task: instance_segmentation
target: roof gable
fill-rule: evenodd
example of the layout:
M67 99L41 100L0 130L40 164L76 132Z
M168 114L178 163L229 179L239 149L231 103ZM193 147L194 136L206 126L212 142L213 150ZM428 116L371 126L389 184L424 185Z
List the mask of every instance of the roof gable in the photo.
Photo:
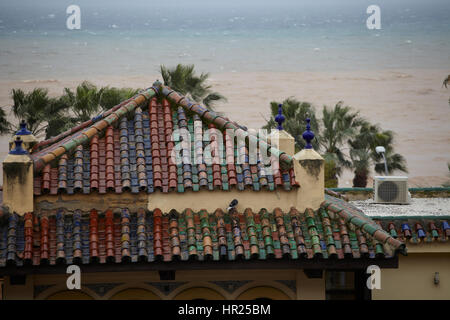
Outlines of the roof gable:
M35 163L34 194L38 195L42 194L106 192L146 192L151 193L158 189L164 192L189 190L198 191L202 189L211 190L249 189L254 191L282 189L289 190L298 185L295 179L293 168L279 163L291 158L268 144L267 146L272 155L270 163L254 162L249 161L248 144L243 146L233 142L225 133L212 139L201 139L210 134L207 129L235 129L247 134L245 128L230 120L189 101L166 87L152 87L105 113L59 136L40 143L31 155ZM208 147L218 141L223 143L213 149L223 153L223 161L211 163L212 157L217 157L214 151L207 153ZM191 161L187 163L174 162L171 156L176 147L176 154ZM188 133L190 141L183 140L177 147L179 131ZM155 99L156 92L162 93L168 99ZM282 169L271 172L270 168L281 167Z

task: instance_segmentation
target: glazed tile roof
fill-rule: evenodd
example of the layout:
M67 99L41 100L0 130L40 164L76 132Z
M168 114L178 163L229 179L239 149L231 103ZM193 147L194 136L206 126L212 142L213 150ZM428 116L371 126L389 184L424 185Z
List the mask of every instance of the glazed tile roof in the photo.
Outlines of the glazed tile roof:
M14 265L19 266L27 265L82 264L162 261L166 262L195 260L199 261L270 260L290 259L294 260L327 259L392 258L398 252L405 253L405 245L357 209L340 199L326 196L326 200L316 212L310 209L300 212L293 208L287 213L276 208L272 213L262 208L258 213L248 209L241 212L224 213L220 208L213 212L186 210L180 213L174 210L163 214L158 208L151 212L141 209L134 213L126 209L114 211L67 212L62 210L51 212L28 213L21 217L15 214L3 215L0 219L0 266Z
M430 243L444 243L450 241L450 216L436 215L420 216L416 215L412 216L395 215L385 216L368 216L369 218L374 220L381 228L389 233L391 237L405 243L411 244ZM333 199L337 198L348 201L347 197L343 194L334 191L330 189L325 189L325 193L328 195L328 199ZM352 204L347 204L351 207L358 208ZM362 214L362 210L358 209Z
M202 189L212 190L249 189L256 191L281 189L290 190L298 185L294 175L294 168L285 165L290 158L286 154L268 146L272 155L270 164L265 165L260 161L256 164L250 164L247 144L242 146L232 142L226 134L223 135L224 147L210 148L224 153L226 162L218 164L209 164L208 160L219 156L213 151L209 153L204 151L210 141L198 142L198 138L209 128L236 128L244 132L243 127L192 102L165 87L157 88L153 87L141 93L140 100L130 99L104 114L52 139L39 143L31 155L35 165L34 194L85 193L96 192L100 193L113 192L118 193L129 191L133 193L144 192L151 193L158 189L164 192L174 191L183 192L188 189L195 191ZM171 152L176 146L177 134L171 135L178 129L187 129L191 136L191 144L181 142L182 156L191 159L191 164L175 164L171 159ZM167 99L157 100L154 96L158 90L179 104L172 108ZM271 174L268 170L269 166L279 166L283 168ZM195 156L203 159L202 163L196 165Z
M450 238L450 216L412 216L410 217L372 217L376 222L393 237L405 243L411 244L448 242Z

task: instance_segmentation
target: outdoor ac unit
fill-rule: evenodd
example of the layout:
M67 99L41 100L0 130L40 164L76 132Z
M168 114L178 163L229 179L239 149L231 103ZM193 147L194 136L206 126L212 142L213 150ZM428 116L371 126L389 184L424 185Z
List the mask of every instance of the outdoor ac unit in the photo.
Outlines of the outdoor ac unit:
M410 197L408 189L408 177L404 176L374 176L374 203L395 204L406 204L410 203Z

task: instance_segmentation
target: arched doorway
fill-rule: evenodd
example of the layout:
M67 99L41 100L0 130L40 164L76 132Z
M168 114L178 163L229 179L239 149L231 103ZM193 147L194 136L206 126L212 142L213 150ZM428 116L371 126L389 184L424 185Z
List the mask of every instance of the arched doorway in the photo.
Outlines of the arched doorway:
M197 287L193 288L190 288L183 291L174 297L174 300L191 300L195 299L202 300L224 300L225 298L220 294L214 290L209 288L201 287Z
M81 291L73 290L64 290L66 291L61 291L53 294L46 298L48 300L93 300L93 298L87 294Z
M281 300L291 300L288 295L285 294L285 293L278 289L272 287L264 286L257 286L259 287L254 287L247 290L240 294L237 300L251 300L260 299Z
M128 289L125 289L113 295L110 299L111 300L162 300L159 296L152 292L151 291L139 288L132 288Z

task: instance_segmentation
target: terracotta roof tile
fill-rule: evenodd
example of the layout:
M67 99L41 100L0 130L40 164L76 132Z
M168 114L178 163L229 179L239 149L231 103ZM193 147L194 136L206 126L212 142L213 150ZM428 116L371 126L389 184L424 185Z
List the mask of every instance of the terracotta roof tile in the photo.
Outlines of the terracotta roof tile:
M171 191L183 192L189 190L198 191L202 189L212 190L249 189L256 191L264 189L274 191L277 187L289 190L299 184L295 181L293 168L273 173L260 161L256 164L249 164L248 147L244 144L233 143L225 133L223 139L223 147L219 142L221 135L214 131L210 132L212 141L203 141L202 134L209 136L206 130L217 130L214 124L206 125L197 114L188 115L182 107L172 109L166 99L161 104L153 97L148 104L148 108L135 107L131 118L124 116L114 125L108 125L103 128L104 134L94 134L89 142L75 146L72 152L64 153L57 162L45 165L42 171L34 175L34 194L85 193L97 192L101 194L108 192L120 193L126 191L134 193L143 192L151 193L158 189L165 193ZM174 130L187 130L191 136L191 142L176 134L172 137ZM188 163L175 164L171 156L173 151ZM279 168L279 160L272 155L269 165ZM231 163L217 161L222 153ZM52 145L45 150L51 150L56 147ZM42 154L40 150L34 156Z
M440 242L447 242L450 238L450 230L449 225L450 217L442 216L414 216L410 217L373 217L383 229L387 230L391 237L408 244L412 244Z
M281 163L292 163L291 157L262 142L273 156L267 167L260 158L257 164L249 163L249 155L247 145L237 145L223 132L225 128L237 129L241 134L248 134L247 129L228 119L189 101L169 88L163 86L150 88L96 117L60 135L37 144L31 156L35 163L34 194L83 193L97 192L101 194L108 192L120 193L126 191L134 193L143 192L153 193L156 188L164 192L174 191L183 192L190 189L197 191L203 189L212 190L216 189L227 190L231 189L274 190L278 187L288 190L298 186L292 166L273 173L267 170L271 166L279 167ZM201 139L203 133L215 127L224 135L224 147L218 140L222 137L211 134L212 141L209 152L203 152L210 142ZM191 141L183 141L179 144L180 150L174 150L179 136L173 132L180 129L188 131L191 135ZM172 151L179 151L181 159L192 160L190 164L177 164L172 161ZM217 160L222 153L231 163L209 164L211 160ZM168 97L160 102L154 97L156 93ZM176 106L171 106L167 100L173 101ZM257 140L255 136L249 135L250 139Z
M220 208L214 212L186 210L180 213L173 210L165 214L156 208L152 213L142 208L134 213L125 208L116 214L111 211L69 212L64 211L28 213L21 217L10 213L0 226L0 266L31 264L35 265L67 263L79 263L83 264L121 262L183 261L192 260L206 261L237 260L297 259L330 258L341 259L376 258L391 258L397 251L405 253L404 242L431 241L448 241L449 219L393 221L380 220L376 223L343 200L327 197L323 206L317 211L307 209L304 213L292 208L288 213L276 208L272 213L262 208L258 213L247 208L244 212L233 211L225 214ZM410 225L411 238L403 238L401 224ZM394 238L393 228L395 228L399 238ZM364 228L367 224L374 228Z

